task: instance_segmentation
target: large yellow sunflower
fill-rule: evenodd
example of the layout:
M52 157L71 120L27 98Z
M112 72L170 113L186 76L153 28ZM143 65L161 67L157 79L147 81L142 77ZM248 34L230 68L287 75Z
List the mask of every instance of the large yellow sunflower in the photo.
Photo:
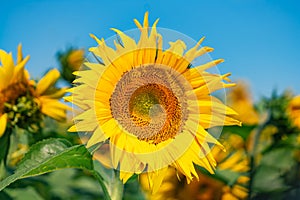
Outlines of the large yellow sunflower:
M104 40L91 35L97 42L98 46L89 49L96 61L84 63L84 70L75 73L78 77L73 83L77 85L70 90L72 96L65 98L84 110L81 114L74 117L75 123L68 131L86 132L85 137L89 136L87 147L107 141L109 145L112 167L120 171L120 178L125 183L134 173L139 174L145 171L150 181L150 186L154 192L158 189L170 164L186 176L188 182L198 175L194 168L194 164L201 165L212 173L216 163L210 151L209 143L218 144L220 143L205 130L215 126L232 125L240 125L239 121L232 117L237 113L210 94L217 90L233 86L233 83L224 83L223 80L230 81L227 77L231 74L220 75L208 73L206 70L222 62L222 59L212 61L199 66L192 67L192 62L198 57L212 51L210 47L200 47L203 38L193 47L186 52L186 45L181 39L170 43L170 48L163 50L163 37L158 32L156 27L158 20L149 28L148 13L146 12L142 26L139 21L133 20L140 30L139 41L135 40L119 30L112 29L120 37L120 42L114 41L115 49L108 46Z
M298 126L296 127L300 128L300 95L296 96L290 101L290 102L288 106L287 111L295 126Z
M58 70L54 69L48 72L37 84L32 80L30 80L29 73L24 69L25 65L29 59L29 55L23 60L22 47L20 44L18 47L17 62L15 66L12 55L13 54L0 50L0 60L2 64L0 68L0 138L5 131L8 120L13 121L19 124L25 124L31 120L35 121L35 117L39 118L38 111L57 120L64 120L66 117L66 110L69 108L58 100L66 93L66 88L60 89L53 87L54 83L58 80L59 76ZM11 110L10 106L17 104L21 97L25 97L25 101L33 101L29 104L33 107L29 108L28 112L23 114L27 114L33 110L37 110L34 117L31 115L26 119L19 114L13 114L9 117L7 112L15 112L15 110ZM20 119L15 119L16 117L20 117ZM25 110L24 106L21 110Z

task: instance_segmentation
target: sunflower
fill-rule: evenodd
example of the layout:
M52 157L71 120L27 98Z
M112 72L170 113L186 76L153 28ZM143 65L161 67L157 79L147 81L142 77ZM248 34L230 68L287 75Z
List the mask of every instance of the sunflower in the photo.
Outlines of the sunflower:
M79 49L73 48L72 47L63 52L59 52L57 55L57 58L60 64L61 70L62 78L66 80L67 82L72 83L76 77L72 74L75 70L76 71L80 70L80 68L84 60L84 53L85 53L83 49Z
M244 124L250 125L254 125L258 124L259 120L259 118L258 114L254 108L249 89L246 83L245 83L241 81L237 84L237 86L231 89L228 96L228 103L233 109L239 113L238 118Z
M75 49L71 51L67 59L68 62L72 70L75 71L79 70L83 62L84 58L84 50L82 49Z
M156 27L158 20L149 28L148 11L144 17L143 26L136 18L134 21L140 31L138 42L120 30L113 28L119 38L119 42L115 41L115 49L108 46L104 39L98 39L95 35L90 36L97 41L98 46L89 49L95 59L84 63L83 70L76 72L77 77L74 83L76 87L71 89L72 96L65 98L84 111L80 114L74 117L75 125L70 128L70 132L81 132L88 136L87 148L105 143L109 143L112 167L120 171L120 178L124 183L134 174L146 173L150 181L150 186L154 193L158 189L169 166L173 166L186 176L188 182L198 175L194 168L194 164L202 166L212 173L216 164L210 150L210 144L220 144L215 138L208 133L206 129L217 126L230 125L240 125L239 121L234 118L236 112L222 103L219 99L211 95L214 91L234 86L234 83L224 83L231 80L227 77L231 74L220 75L210 73L206 70L224 61L222 59L211 61L199 66L192 66L192 61L198 57L214 50L209 47L200 47L204 37L193 47L186 52L186 45L181 39L170 43L170 48L163 50L163 38Z
M0 61L2 64L0 67L0 138L4 134L6 127L8 115L5 111L5 103L14 103L18 97L25 94L29 84L28 79L28 73L24 70L25 65L29 59L28 55L24 60L22 54L22 48L20 44L18 47L17 62L15 66L13 59L11 52L10 54L1 49L0 50Z
M11 127L15 125L23 128L27 128L40 122L42 118L41 114L47 115L57 120L64 120L66 116L66 111L68 107L58 101L66 92L66 88L60 89L52 87L59 77L59 73L56 69L52 70L36 84L34 80L30 80L29 73L24 69L25 65L29 59L29 56L23 59L22 51L22 47L20 44L18 47L17 62L15 66L12 55L13 54L0 50L0 57L2 65L0 68L0 137L5 133L8 121Z
M299 95L295 97L290 101L290 102L288 106L287 111L295 126L298 126L296 127L300 128L300 95Z

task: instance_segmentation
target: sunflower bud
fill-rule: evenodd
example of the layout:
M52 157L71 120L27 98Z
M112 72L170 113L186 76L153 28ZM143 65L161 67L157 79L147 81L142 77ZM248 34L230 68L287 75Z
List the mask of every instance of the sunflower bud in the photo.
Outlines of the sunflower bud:
M18 98L16 100L15 104L7 103L4 104L5 108L4 109L7 114L8 112L8 121L11 126L16 126L23 129L27 130L31 132L37 132L41 126L41 123L43 119L43 116L40 110L39 106L30 95L26 95Z
M75 71L79 70L83 62L84 58L84 50L82 49L75 49L71 48L64 52L59 52L57 55L58 61L60 62L62 78L71 84L75 77L72 73Z

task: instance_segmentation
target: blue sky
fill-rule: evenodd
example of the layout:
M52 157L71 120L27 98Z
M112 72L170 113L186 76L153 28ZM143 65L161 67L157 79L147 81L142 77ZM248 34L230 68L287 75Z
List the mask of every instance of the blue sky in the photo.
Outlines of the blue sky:
M300 83L299 79L300 71L300 3L295 0L226 0L213 0L209 1L189 0L182 1L168 0L114 0L106 1L48 0L26 0L20 1L13 0L1 2L0 13L0 48L15 53L18 44L22 42L24 53L32 55L27 68L34 77L40 77L49 67L58 67L55 56L57 51L66 49L69 45L86 48L97 44L89 37L89 33L93 33L100 37L108 38L114 34L109 28L113 27L123 30L135 28L133 17L142 20L145 11L150 11L150 22L154 22L155 18L160 18L159 26L181 32L196 40L206 35L205 45L214 47L215 51L210 54L213 59L224 58L226 62L220 65L219 70L223 73L232 72L232 79L244 79L250 83L252 91L256 99L262 96L270 96L273 89L277 88L280 92L288 88L292 89L295 94L300 94Z

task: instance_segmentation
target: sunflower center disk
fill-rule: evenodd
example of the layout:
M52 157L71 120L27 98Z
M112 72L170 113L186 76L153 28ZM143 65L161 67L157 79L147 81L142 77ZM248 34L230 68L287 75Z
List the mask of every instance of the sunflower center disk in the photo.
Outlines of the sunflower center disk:
M187 112L182 105L186 104L186 99L183 94L184 92L180 82L177 82L170 72L163 68L152 65L148 65L135 68L125 73L117 84L115 89L110 99L112 115L119 123L124 128L131 134L135 135L139 139L151 143L156 144L174 137L181 132L182 127L187 116Z
M171 91L167 88L161 85L155 84L148 84L137 89L133 94L129 102L129 109L131 116L132 121L139 127L144 128L147 134L147 135L134 134L143 140L153 140L157 142L165 140L176 135L181 123L181 111L177 99ZM147 130L152 131L148 132Z
M26 94L26 91L28 87L25 83L20 82L9 85L7 88L3 89L5 90L0 91L0 113L2 112L4 108L4 104L5 102L14 104L16 100L18 97Z
M148 84L150 85L143 86L139 88L135 91L131 97L129 104L129 110L133 120L138 126L145 126L149 125L152 118L155 120L156 119L160 116L166 117L163 115L165 114L163 109L160 105L159 97L160 99L159 93L161 93L161 91L156 88L153 88L157 85L151 84L153 85Z

